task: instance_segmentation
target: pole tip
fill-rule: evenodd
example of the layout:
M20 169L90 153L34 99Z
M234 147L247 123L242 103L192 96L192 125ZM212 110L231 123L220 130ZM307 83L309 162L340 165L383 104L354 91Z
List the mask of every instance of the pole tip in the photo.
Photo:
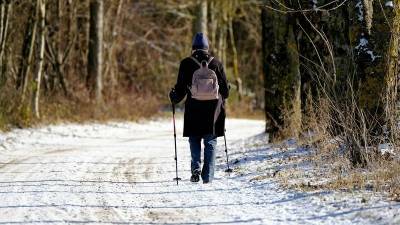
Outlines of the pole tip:
M228 173L234 172L233 171L233 170L229 168L224 171Z

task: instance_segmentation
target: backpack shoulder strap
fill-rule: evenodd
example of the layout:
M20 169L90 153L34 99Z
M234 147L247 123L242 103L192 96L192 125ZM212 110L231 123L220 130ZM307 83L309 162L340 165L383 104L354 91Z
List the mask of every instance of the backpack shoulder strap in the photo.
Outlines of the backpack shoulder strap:
M200 66L201 66L201 64L195 57L191 56L189 57ZM211 56L207 62L207 64L210 64L214 58L214 57Z
M201 64L195 57L191 56L189 57L197 64L201 67Z
M208 66L212 61L214 58L215 57L210 57L210 58L207 63Z

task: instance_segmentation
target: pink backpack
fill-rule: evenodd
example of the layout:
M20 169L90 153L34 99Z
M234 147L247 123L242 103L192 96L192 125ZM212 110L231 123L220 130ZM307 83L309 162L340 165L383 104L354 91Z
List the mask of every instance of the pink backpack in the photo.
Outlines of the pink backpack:
M207 61L204 60L200 63L195 57L190 57L201 67L195 71L193 75L191 87L189 88L191 92L193 98L199 100L214 100L219 99L219 87L216 72L208 68L208 66L214 58L212 57Z

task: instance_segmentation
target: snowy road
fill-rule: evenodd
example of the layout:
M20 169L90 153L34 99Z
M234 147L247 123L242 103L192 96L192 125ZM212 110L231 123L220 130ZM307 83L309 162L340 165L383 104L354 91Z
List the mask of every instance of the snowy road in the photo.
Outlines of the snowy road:
M175 175L175 170L172 129L171 121L167 120L140 123L120 123L50 126L38 129L16 130L0 135L0 224L247 224L400 224L399 204L384 201L378 196L369 198L370 205L363 204L355 197L349 200L349 194L323 192L303 193L283 190L271 179L254 182L250 181L266 164L267 155L275 153L265 145L265 138L261 134L264 128L264 123L260 121L244 120L229 120L227 133L233 161L246 153L247 163L237 163L236 172L229 177L223 171L225 167L223 155L223 139L219 139L219 155L215 182L208 185L189 183L189 153L187 139L178 136L179 171L182 181L178 187L172 180ZM255 151L243 148L251 141L265 146ZM178 121L178 134L181 134L182 121Z

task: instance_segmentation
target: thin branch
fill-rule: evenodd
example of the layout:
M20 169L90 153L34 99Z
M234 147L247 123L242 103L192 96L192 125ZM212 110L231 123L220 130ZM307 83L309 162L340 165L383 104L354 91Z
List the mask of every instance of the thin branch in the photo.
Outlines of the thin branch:
M262 6L271 10L286 14L287 13L311 12L324 11L332 11L337 9L344 5L348 0L344 0L336 6L331 8L325 9L324 7L331 5L331 4L339 2L339 0L335 0L322 6L320 6L315 8L296 10L298 9L292 9L281 3L276 0L272 0L275 1L276 1L286 10L278 9L272 6L268 5L264 5Z

